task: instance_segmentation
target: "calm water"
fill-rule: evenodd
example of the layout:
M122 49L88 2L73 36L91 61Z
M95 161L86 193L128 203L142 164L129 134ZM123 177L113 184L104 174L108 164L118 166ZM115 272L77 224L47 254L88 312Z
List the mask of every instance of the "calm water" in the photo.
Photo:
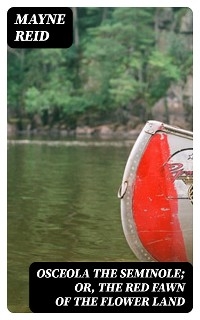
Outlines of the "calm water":
M135 261L135 257L129 248L123 234L120 217L120 205L117 195L125 165L132 146L121 143L102 142L94 143L89 142L77 144L77 142L56 143L36 142L30 143L8 143L8 309L12 312L29 312L28 303L28 277L29 267L32 262L47 261L58 261L62 262L75 261Z

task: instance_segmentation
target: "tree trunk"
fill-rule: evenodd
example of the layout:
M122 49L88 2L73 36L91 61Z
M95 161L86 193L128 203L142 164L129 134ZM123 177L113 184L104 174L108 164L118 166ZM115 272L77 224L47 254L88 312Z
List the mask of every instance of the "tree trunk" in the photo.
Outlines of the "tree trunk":
M79 37L78 22L78 8L73 7L72 9L73 13L74 29L74 43L77 48L79 45Z

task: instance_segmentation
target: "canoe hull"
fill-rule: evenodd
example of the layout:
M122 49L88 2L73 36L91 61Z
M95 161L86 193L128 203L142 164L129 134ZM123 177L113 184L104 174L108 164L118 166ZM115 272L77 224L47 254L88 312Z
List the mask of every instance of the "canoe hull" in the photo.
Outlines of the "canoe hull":
M134 145L129 157L126 165L122 182L119 192L119 196L121 200L121 214L122 224L125 236L130 247L140 261L187 261L192 262L193 244L192 246L193 228L192 224L193 194L192 188L193 176L193 148L192 144L193 140L191 132L175 128L156 121L148 121Z

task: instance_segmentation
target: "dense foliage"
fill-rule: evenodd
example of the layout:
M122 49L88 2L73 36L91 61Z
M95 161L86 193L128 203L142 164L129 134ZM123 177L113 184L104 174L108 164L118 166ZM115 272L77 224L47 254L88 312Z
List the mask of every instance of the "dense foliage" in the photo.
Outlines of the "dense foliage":
M177 31L179 19L187 8L173 8L174 22L173 27L168 33L167 46L162 51L158 44L158 31L157 27L163 8L92 8L73 8L74 16L74 45L68 49L8 49L8 107L18 120L26 118L33 122L35 116L39 117L42 125L52 126L57 123L72 129L81 123L92 125L108 121L126 122L126 113L132 112L143 120L149 116L151 108L156 101L165 94L171 83L176 83L184 81L192 66L192 52L188 49Z

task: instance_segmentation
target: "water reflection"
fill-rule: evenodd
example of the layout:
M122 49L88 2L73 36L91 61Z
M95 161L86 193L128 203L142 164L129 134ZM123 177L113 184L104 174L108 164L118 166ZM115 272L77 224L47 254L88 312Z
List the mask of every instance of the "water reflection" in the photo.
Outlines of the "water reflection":
M31 263L37 261L132 261L136 259L128 247L123 234L121 224L119 202L117 198L117 191L121 182L124 166L130 151L131 146L111 144L95 145L90 144L82 145L73 144L69 145L60 145L11 143L8 150L8 309L13 312L28 312L28 271Z

